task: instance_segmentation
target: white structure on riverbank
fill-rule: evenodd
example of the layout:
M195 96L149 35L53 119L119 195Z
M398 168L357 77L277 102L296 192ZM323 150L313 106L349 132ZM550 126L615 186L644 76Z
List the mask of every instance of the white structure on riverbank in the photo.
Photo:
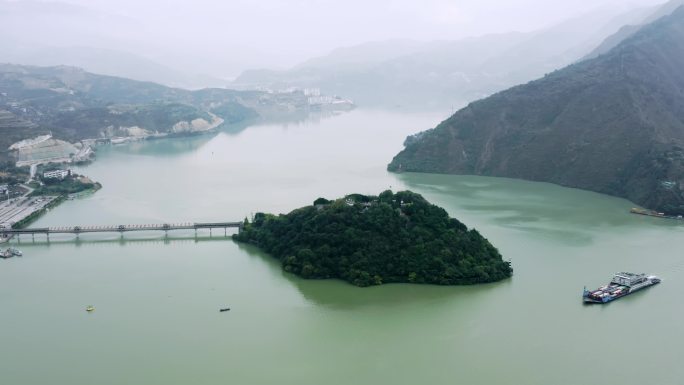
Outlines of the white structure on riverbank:
M63 163L70 162L73 155L79 153L79 149L72 144L61 140L50 138L45 139L43 136L43 140L38 141L37 138L29 142L22 140L23 144L16 143L9 148L15 147L17 161L16 165L19 167L34 164L53 162L56 163Z

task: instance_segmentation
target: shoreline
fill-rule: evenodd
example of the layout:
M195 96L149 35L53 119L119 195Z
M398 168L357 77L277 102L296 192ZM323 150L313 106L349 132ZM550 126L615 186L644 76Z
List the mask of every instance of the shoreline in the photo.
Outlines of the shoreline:
M630 209L630 213L633 214L651 217L681 221L684 220L684 217L681 215L669 215L665 213L652 210L637 208Z
M158 133L147 135L141 135L137 136L133 135L100 139L86 139L82 140L91 143L96 144L100 141L104 140L113 145L124 144L132 142L178 137L186 137L208 133L209 133L215 130L225 123L225 120L212 113L208 113L212 116L213 120L209 126L201 129L173 132Z
M225 120L210 112L212 120L205 128L185 130L175 132L171 131L162 133L155 133L147 135L132 135L119 137L99 138L83 138L73 143L67 142L72 145L76 145L80 142L81 146L78 152L69 157L55 157L32 160L17 160L15 163L16 167L24 167L28 166L30 169L30 177L33 178L35 170L37 166L51 163L76 165L81 164L86 164L92 162L96 156L96 146L103 144L122 144L139 141L176 137L181 137L197 135L212 132L225 123ZM30 144L43 137L25 139L12 145L10 148L15 147L19 144L26 142ZM176 125L183 123L188 124L192 124L192 122L177 122ZM52 135L46 135L47 139L52 139Z
M68 198L63 195L58 196L44 196L54 198L48 203L39 209L32 212L20 220L12 224L10 228L13 229L20 229L26 227L37 220L48 212L62 203ZM15 237L12 235L6 237L1 235L0 240L0 244L8 243Z
M60 195L61 196L56 196L53 200L43 207L33 212L21 220L17 222L12 225L12 229L24 228L38 219L47 212L56 207L60 204L66 200L66 196Z
M103 143L103 139L81 139L80 142L83 146L80 152L71 158L51 158L28 162L24 161L16 163L30 168L30 178L32 179L36 170L39 165L53 163L57 163L61 165L77 165L90 164L96 160L96 146ZM67 200L72 200L94 194L103 187L99 182L95 182L95 187L74 193L70 193L58 195L46 195L41 197L53 199L48 204L32 212L16 222L11 224L10 228L15 229L26 228L51 210ZM160 139L189 137L206 134L215 131L225 123L225 120L211 113L213 119L211 124L202 129L176 132L172 132L143 136L131 136L120 138L107 138L105 143L110 144L123 144L145 140L153 140ZM15 237L11 235L7 237L0 236L0 244L5 244L10 242ZM38 196L30 196L31 190L21 198L38 198ZM123 139L120 143L113 143L112 139ZM81 154L88 154L87 160L83 158Z

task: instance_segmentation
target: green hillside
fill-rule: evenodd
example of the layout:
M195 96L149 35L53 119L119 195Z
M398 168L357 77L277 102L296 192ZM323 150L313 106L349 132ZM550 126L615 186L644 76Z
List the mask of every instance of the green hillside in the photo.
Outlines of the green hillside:
M549 182L624 197L644 206L674 214L684 214L684 54L684 7L680 7L673 14L641 28L638 32L604 55L566 68L525 85L515 87L469 105L433 129L407 139L405 149L396 155L387 168L392 171L406 171L499 176Z

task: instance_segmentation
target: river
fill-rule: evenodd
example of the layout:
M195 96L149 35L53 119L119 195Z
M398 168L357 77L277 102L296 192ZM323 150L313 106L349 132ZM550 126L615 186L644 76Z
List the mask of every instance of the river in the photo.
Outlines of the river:
M256 211L287 212L321 197L334 198L353 192L376 194L387 188L414 190L486 236L514 266L514 278L494 284L466 287L400 285L360 288L335 280L309 281L284 273L276 261L253 247L233 243L220 231L176 234L165 240L162 234L84 235L76 241L70 236L14 240L25 256L0 261L0 384L317 384L606 384L681 384L684 368L678 361L684 354L681 297L684 292L684 224L629 214L630 201L547 184L495 178L417 174L389 174L384 169L407 135L437 125L442 115L358 110L334 117L286 124L263 124L190 138L167 139L101 148L95 163L77 170L103 183L103 189L91 196L63 203L32 226L240 220ZM580 298L583 286L599 287L620 270L652 273L663 277L662 284L604 306L583 306ZM87 304L96 307L92 314L85 311Z

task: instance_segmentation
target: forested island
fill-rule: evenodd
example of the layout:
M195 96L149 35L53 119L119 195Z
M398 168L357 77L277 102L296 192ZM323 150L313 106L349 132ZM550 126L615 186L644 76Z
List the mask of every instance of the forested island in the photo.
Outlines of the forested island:
M253 244L281 260L284 270L309 279L339 278L358 286L368 286L386 283L414 283L448 285L461 285L493 282L510 277L513 272L509 262L504 261L496 248L475 230L450 217L444 209L430 203L418 194L408 191L394 193L388 190L377 196L354 194L332 201L319 197L312 206L303 207L283 215L256 213L251 222L246 219L242 231L233 236L234 240Z

